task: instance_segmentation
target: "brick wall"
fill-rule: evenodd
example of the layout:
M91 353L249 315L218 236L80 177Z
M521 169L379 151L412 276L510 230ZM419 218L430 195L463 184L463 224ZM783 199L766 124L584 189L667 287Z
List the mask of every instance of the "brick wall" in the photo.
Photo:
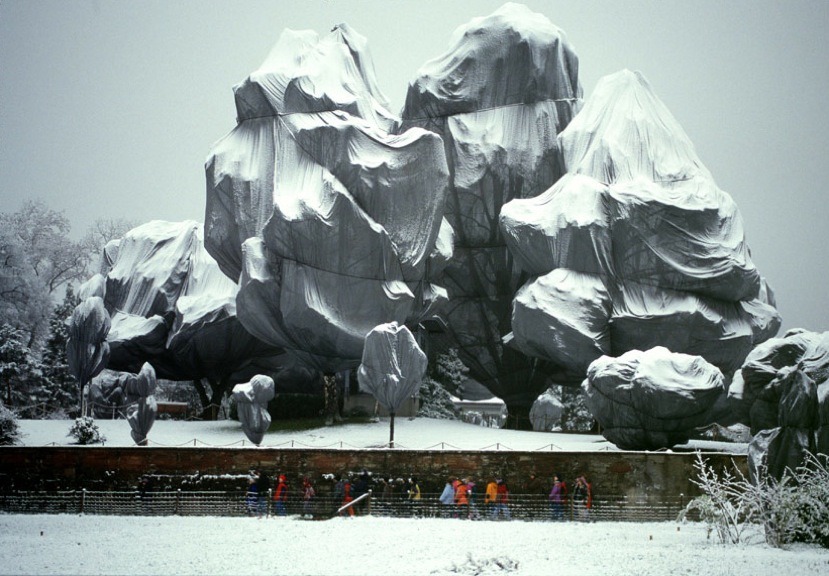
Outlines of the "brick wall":
M513 492L519 492L530 474L535 473L548 484L553 473L561 474L570 484L578 474L584 474L592 481L596 495L619 496L652 502L699 493L691 481L695 457L693 453L603 452L437 451L232 448L78 447L1 447L0 452L0 490L73 489L133 489L142 475L152 474L169 489L244 489L249 469L264 469L270 476L283 472L294 482L307 475L316 481L321 492L327 491L327 484L320 480L323 474L359 474L364 468L376 477L401 478L416 475L424 492L440 491L448 475L474 477L481 486L491 477L503 477ZM703 456L720 469L735 464L746 471L746 456L711 453Z

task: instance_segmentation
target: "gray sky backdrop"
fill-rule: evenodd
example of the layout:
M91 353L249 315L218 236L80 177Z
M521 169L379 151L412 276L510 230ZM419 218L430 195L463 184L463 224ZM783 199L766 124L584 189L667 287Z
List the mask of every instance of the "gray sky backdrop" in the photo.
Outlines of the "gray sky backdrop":
M422 63L445 52L452 31L473 17L489 14L503 3L499 0L453 1L304 0L300 1L170 0L129 1L91 0L3 0L0 4L0 211L16 211L25 199L43 199L53 208L65 211L78 238L96 217L179 220L204 218L205 188L204 163L212 144L236 125L232 86L258 67L284 28L326 30L344 21L368 38L381 88L399 111L408 85ZM829 248L826 225L829 220L825 171L829 158L829 3L824 0L764 1L686 1L526 0L526 4L562 27L580 57L580 78L588 98L599 78L623 68L641 71L692 139L701 159L741 209L756 265L774 287L785 328L801 327L819 331L829 330L829 308L825 301Z

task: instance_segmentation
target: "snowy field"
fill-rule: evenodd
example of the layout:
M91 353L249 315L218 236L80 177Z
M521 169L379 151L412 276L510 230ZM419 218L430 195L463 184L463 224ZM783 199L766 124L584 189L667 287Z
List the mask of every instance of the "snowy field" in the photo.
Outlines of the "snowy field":
M477 522L433 519L339 518L327 521L304 521L294 518L115 517L64 515L0 515L0 574L24 575L83 574L87 575L202 574L358 575L515 574L570 576L601 575L635 576L696 575L713 576L816 575L829 573L829 550L798 545L786 551L767 547L759 536L753 543L727 546L706 540L704 525L665 523L573 523Z
M397 418L395 422L395 444L397 448L414 449L514 450L549 450L580 451L619 450L601 436L507 430L482 427L457 421L420 418L415 419ZM296 431L268 432L262 442L262 447L378 448L387 446L389 435L389 424L387 418L375 423L349 424ZM149 433L149 446L231 446L255 448L246 438L239 423L234 421L187 421L158 420ZM72 420L20 420L21 438L19 444L30 446L71 445L75 440L67 436ZM105 437L107 446L134 446L127 420L95 420L96 424ZM693 441L679 448L696 448L706 451L717 451L746 454L747 444L705 441Z
M725 546L706 539L705 525L666 523L581 523L475 522L447 519L337 518L326 521L304 521L294 517L265 519L222 517L136 517L80 515L28 515L0 514L0 574L184 574L386 575L473 574L637 575L763 576L769 574L829 574L829 550L798 545L786 551L766 547L759 533L748 544ZM618 450L599 436L510 431L484 428L455 421L421 419L396 421L396 437L401 447L424 449L433 447L504 450ZM276 447L285 445L352 448L381 447L388 439L388 420L377 423L346 425L300 431L268 433L263 445ZM184 422L157 421L150 433L150 445L179 446L241 446L244 436L237 422ZM71 445L67 434L71 421L20 421L25 446ZM112 447L133 445L126 420L96 422ZM685 447L744 453L746 445L695 441Z

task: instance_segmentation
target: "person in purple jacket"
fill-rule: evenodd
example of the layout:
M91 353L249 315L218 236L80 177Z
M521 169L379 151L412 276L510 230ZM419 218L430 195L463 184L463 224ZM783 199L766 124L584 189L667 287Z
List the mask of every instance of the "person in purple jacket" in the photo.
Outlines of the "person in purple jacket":
M549 496L551 515L551 519L554 521L559 521L564 519L563 511L563 488L562 483L558 475L555 475L553 479L553 485Z

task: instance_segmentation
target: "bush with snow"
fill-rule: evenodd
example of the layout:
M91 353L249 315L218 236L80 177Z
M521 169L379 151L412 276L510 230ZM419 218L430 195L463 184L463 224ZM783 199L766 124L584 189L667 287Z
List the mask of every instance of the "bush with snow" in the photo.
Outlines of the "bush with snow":
M752 483L735 467L736 473L726 470L719 474L697 453L697 478L692 481L703 491L700 496L691 500L680 514L680 519L686 519L690 513L697 513L702 521L706 522L709 536L715 530L721 543L738 543L745 540L745 535L754 527L762 527L766 543L777 548L786 548L795 541L816 543L829 548L829 457L821 454L807 456L806 464L794 471L788 469L779 481L762 470L758 482Z
M4 404L0 403L0 445L13 445L18 439L20 433L16 413L5 406Z
M92 417L86 416L75 420L67 435L75 438L78 444L85 445L105 442L106 439L100 432Z

